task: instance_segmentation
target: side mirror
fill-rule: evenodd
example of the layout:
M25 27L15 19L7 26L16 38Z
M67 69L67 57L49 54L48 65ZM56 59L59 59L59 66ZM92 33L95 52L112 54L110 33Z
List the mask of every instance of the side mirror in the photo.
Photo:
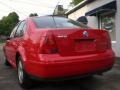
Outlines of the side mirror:
M88 20L86 16L82 16L78 18L77 21L80 22L81 22L86 25L88 24Z

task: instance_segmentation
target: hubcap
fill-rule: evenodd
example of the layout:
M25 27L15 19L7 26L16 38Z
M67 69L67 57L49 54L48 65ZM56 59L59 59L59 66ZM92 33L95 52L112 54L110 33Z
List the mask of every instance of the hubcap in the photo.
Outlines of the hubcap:
M23 62L19 61L18 66L18 78L20 83L24 82L23 81L23 68L22 63Z

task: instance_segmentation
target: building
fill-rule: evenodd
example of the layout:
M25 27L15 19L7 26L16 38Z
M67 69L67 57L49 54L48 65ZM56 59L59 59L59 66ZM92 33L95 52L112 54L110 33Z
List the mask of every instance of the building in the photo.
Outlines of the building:
M112 46L114 51L115 51L117 57L120 57L120 30L119 25L120 27L120 0L82 0L84 1L80 3L74 7L70 10L66 12L66 13L69 19L70 18L74 20L78 20L77 19L82 16L86 16L88 20L88 26L95 28L104 29L108 30L109 33L111 37Z
M57 5L54 11L54 15L60 16L64 16L66 11L68 11L62 7L64 6L62 5Z

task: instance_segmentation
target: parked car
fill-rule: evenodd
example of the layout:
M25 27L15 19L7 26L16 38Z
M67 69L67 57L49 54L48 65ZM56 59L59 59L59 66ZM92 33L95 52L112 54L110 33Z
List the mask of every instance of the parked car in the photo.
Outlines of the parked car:
M31 77L36 77L43 80L52 80L65 78L65 79L73 77L83 76L95 74L100 74L106 71L111 69L114 63L115 56L113 51L111 47L111 41L108 32L105 30L92 29L83 24L76 21L71 20L67 18L55 16L43 16L39 17L31 17L19 22L15 27L12 32L10 36L7 40L3 48L6 59L5 62L6 65L10 65L17 69L18 76L18 80L20 84L23 88L29 88L31 85Z

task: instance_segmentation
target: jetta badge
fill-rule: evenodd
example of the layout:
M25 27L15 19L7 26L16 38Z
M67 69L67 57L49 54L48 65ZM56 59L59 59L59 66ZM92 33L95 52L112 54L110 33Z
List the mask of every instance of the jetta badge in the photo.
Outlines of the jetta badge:
M89 35L87 31L84 31L83 34L84 37L89 37Z

